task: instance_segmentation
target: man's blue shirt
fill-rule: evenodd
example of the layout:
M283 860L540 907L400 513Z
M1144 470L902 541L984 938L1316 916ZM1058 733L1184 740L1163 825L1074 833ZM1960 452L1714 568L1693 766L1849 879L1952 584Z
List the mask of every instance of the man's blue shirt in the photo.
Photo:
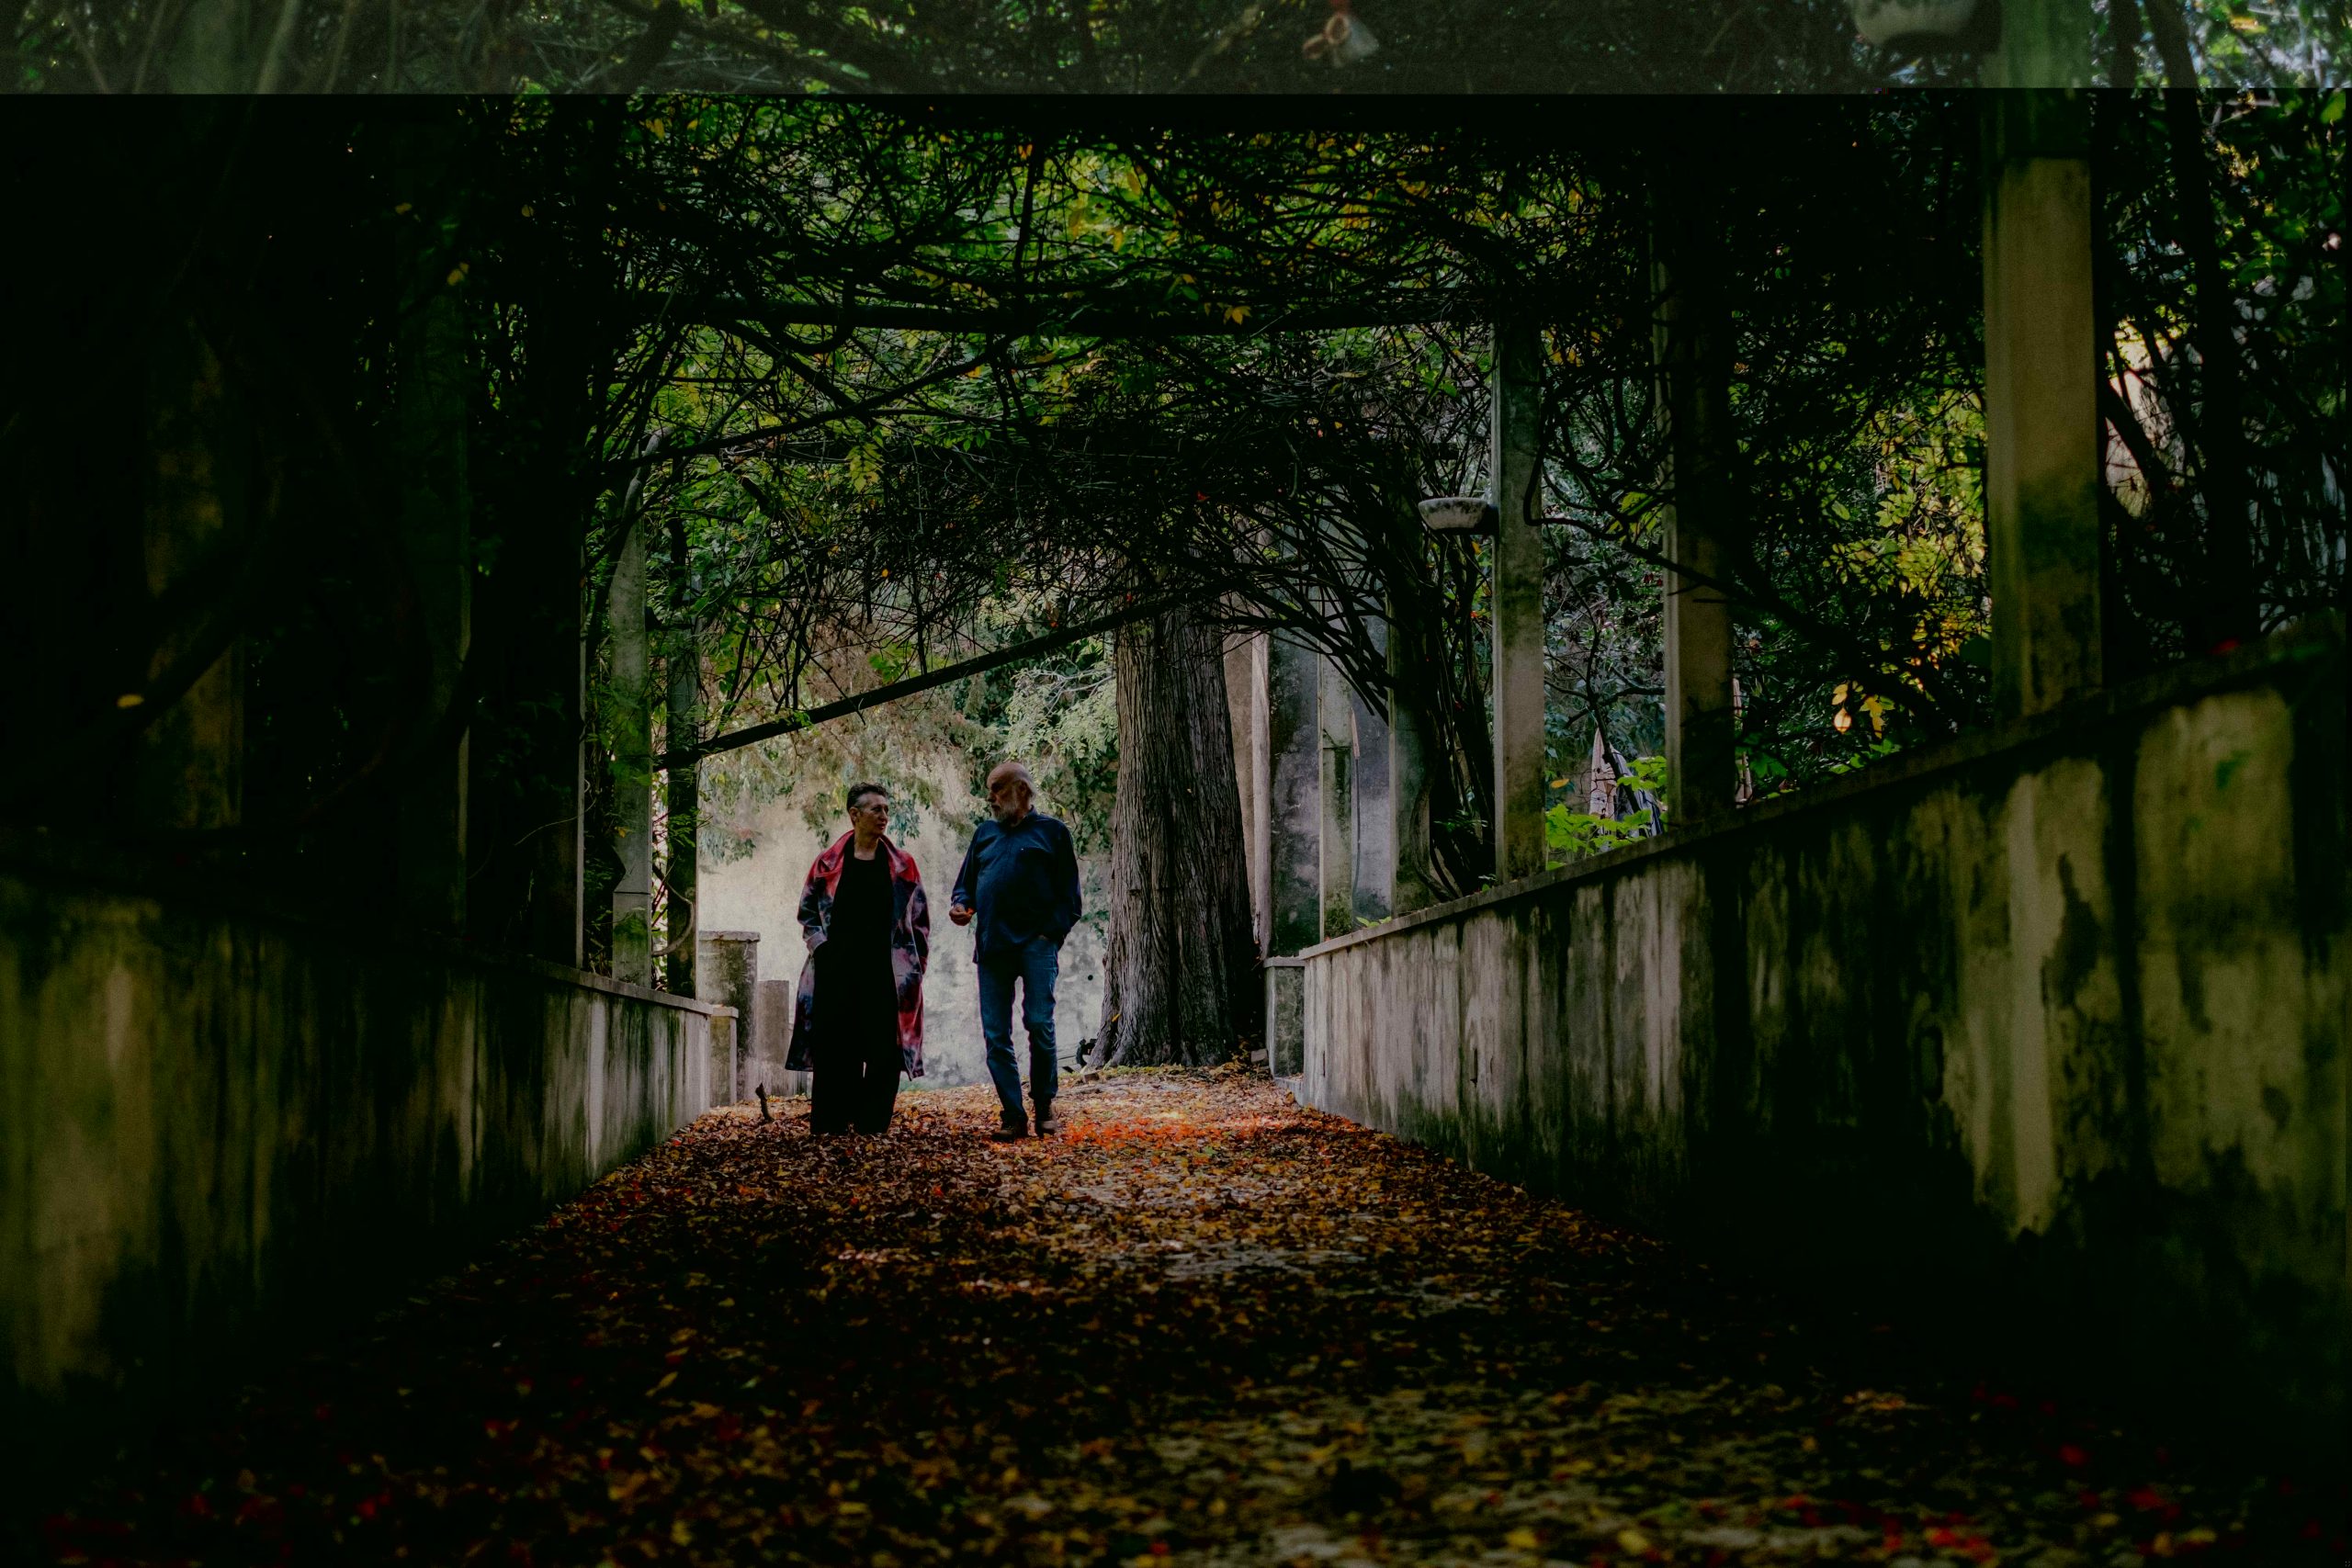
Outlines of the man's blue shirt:
M1035 936L1046 936L1058 945L1081 913L1079 877L1073 841L1066 826L1054 818L1033 812L1008 829L990 817L980 823L955 883L953 903L976 910L975 957L985 958L1015 951Z

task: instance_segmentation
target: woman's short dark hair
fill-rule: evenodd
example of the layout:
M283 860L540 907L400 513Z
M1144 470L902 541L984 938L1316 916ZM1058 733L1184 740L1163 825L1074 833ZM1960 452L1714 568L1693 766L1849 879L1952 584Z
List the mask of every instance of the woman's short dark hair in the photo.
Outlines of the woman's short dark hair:
M855 812L864 797L872 795L881 795L887 798L890 793L887 786L872 782L861 782L851 785L846 792L846 809Z

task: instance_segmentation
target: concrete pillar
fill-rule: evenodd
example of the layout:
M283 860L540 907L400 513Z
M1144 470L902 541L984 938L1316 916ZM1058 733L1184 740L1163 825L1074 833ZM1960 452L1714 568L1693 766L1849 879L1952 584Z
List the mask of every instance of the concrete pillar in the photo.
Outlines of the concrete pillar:
M1397 613L1398 599L1392 597L1387 629L1388 667L1392 678L1387 730L1387 813L1389 824L1389 912L1402 915L1435 902L1432 869L1430 800L1428 761L1434 749L1432 717L1419 706L1420 681L1416 678L1434 656L1432 629Z
M616 852L622 872L612 891L612 974L616 980L650 986L651 982L650 883L651 767L648 636L645 615L646 566L642 523L636 505L638 489L633 483L623 514L624 539L617 557L608 599L612 649L607 716Z
M429 735L447 723L472 638L472 582L468 456L468 335L459 303L447 287L439 287L413 311L401 333L393 424L401 484L401 538L414 592L418 626L428 663L428 688L417 728ZM467 918L469 734L462 731L429 745L396 783L397 874L404 915L424 930L464 931Z
M1357 921L1383 919L1390 914L1394 869L1394 824L1390 809L1391 789L1390 728L1384 705L1376 705L1350 691L1354 740L1352 784L1354 837L1353 889ZM1367 627L1385 658L1389 641L1385 618Z
M1321 657L1283 635L1268 639L1269 806L1268 810L1268 890L1270 913L1266 966L1268 1051L1274 1073L1295 1072L1303 1049L1303 969L1270 960L1296 953L1320 939L1321 751L1317 705Z
M675 995L697 996L695 925L698 891L698 763L690 761L666 771L667 853L662 874L669 896L666 920L666 988ZM676 747L700 739L701 658L697 626L688 621L673 628L666 661L666 747Z
M1498 519L1492 551L1492 709L1497 878L1505 882L1540 873L1546 865L1544 559L1540 529L1540 330L1532 322L1507 320L1495 327L1490 412L1490 468Z
M1270 764L1269 856L1270 953L1293 954L1320 940L1320 738L1317 706L1322 658L1303 645L1278 635L1270 639L1268 698Z
M1269 959L1266 965L1270 1074L1275 1077L1293 1078L1302 1074L1305 1066L1305 1006L1304 999L1305 961L1292 956Z
M248 466L243 437L246 423L228 388L222 367L193 321L170 321L156 336L150 359L145 437L147 457L141 536L144 581L150 599L161 599L191 578L219 570L246 528ZM237 826L242 818L244 742L244 654L243 638L235 638L184 694L152 721L141 736L127 803L138 830L164 833L215 830ZM209 628L201 616L182 618L186 630L164 638L153 650L143 679L152 683L182 660Z
M1236 762L1238 794L1241 804L1254 941L1261 954L1267 951L1270 931L1270 855L1271 810L1268 716L1268 636L1261 631L1229 637L1225 653L1227 687Z
M1720 248L1704 178L1679 164L1681 177L1652 193L1654 347L1659 412L1668 432L1670 507L1663 542L1668 558L1689 570L1668 573L1663 616L1666 751L1668 822L1688 825L1733 808L1736 790L1736 731L1732 691L1732 627L1729 604L1720 589L1739 511L1734 474L1736 442L1729 408L1730 324L1722 286Z
M559 879L568 870L572 966L585 969L588 907L585 892L585 869L587 862L588 742L585 725L588 707L589 676L586 605L582 603L579 624L583 634L577 640L572 713L581 725L572 750L572 784L570 801L571 815L567 842L560 856L549 855L543 873ZM535 901L535 930L546 940L559 940L555 925L560 914L554 897ZM584 601L587 595L584 570L578 598ZM548 886L551 895L558 883L551 880Z
M695 992L699 998L736 1009L739 1016L728 1059L713 1063L713 1103L732 1103L749 1098L752 1085L744 1071L754 1043L760 932L732 931L701 932L695 949Z
M795 980L762 978L754 984L751 1059L743 1070L755 1088L763 1083L771 1098L808 1093L809 1073L786 1071L797 990Z
M1334 661L1318 658L1317 704L1319 808L1318 846L1318 934L1323 941L1355 931L1355 810L1353 792L1355 742L1352 692Z
M2010 717L2037 713L2099 687L2102 680L2098 579L2100 457L2086 101L2071 92L2023 91L1984 95L1984 298L1987 563L1992 602L1993 681L1996 714Z
M256 8L252 0L200 0L180 11L178 24L169 39L161 63L172 92L182 95L243 94L255 90L261 62L254 49L257 28Z
M2092 86L2094 83L2094 17L2090 0L2002 0L2000 45L1985 59L1980 72L1981 86L2013 89Z

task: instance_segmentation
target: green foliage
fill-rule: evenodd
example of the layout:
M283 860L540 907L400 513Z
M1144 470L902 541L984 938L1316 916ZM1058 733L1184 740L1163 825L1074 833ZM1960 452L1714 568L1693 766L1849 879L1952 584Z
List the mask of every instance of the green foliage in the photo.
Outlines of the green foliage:
M1571 810L1565 805L1555 805L1547 810L1545 818L1547 843L1555 860L1575 861L1630 845L1652 835L1646 818L1620 820Z
M2094 121L2098 166L2112 173L2099 184L2100 284L2110 487L2102 500L2110 589L2106 628L2109 679L2129 678L2184 656L2234 643L2345 602L2346 474L2352 474L2352 419L2346 412L2343 346L2347 335L2344 170L2352 154L2341 93L2274 95L2240 100L2102 96Z
M1614 786L1621 797L1629 801L1638 793L1661 803L1651 809L1625 818L1596 815L1566 802L1552 805L1545 813L1547 844L1554 860L1572 862L1620 848L1656 835L1664 822L1663 802L1668 789L1668 763L1663 755L1634 758Z
M1069 825L1081 855L1107 853L1118 756L1116 695L1108 645L1101 640L1089 640L1057 658L1023 666L1015 673L997 727L1001 748L993 755L1022 759L1030 764L1042 799Z

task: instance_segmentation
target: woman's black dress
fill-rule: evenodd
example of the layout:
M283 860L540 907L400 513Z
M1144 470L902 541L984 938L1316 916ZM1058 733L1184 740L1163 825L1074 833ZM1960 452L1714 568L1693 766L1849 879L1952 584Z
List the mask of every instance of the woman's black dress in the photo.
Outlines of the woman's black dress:
M896 910L888 859L879 849L871 860L859 860L853 848L845 853L831 911L827 940L817 952L810 1123L814 1132L883 1132L890 1119L903 1062L898 1030L898 1007L889 942Z

